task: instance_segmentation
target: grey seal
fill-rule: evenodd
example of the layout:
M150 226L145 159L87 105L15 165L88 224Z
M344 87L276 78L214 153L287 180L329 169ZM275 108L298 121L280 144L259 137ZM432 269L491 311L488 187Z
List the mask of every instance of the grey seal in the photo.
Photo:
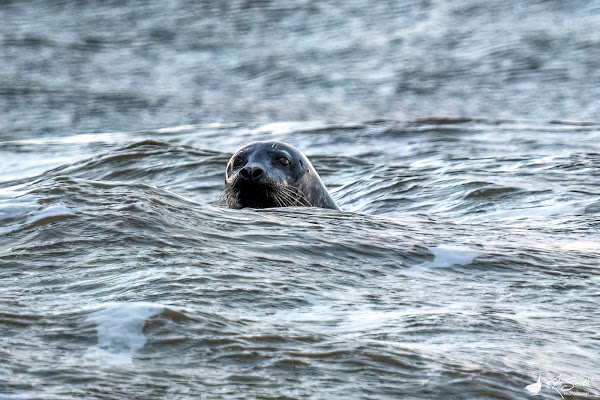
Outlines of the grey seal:
M279 142L269 141L265 142L253 142L245 146L236 152L228 162L225 177L225 194L227 205L231 208L263 208L297 206L319 207L339 210L320 177L307 157L299 150L291 145Z

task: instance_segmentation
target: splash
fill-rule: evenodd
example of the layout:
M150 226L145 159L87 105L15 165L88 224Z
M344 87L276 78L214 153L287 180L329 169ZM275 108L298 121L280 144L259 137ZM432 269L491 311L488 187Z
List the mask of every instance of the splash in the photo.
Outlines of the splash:
M98 360L111 365L125 365L132 364L134 353L146 344L147 338L143 333L143 328L147 319L160 313L165 309L163 305L152 303L137 302L133 303L116 303L108 305L99 310L87 314L87 321L95 324L98 337L98 344L89 348L86 354L86 359Z

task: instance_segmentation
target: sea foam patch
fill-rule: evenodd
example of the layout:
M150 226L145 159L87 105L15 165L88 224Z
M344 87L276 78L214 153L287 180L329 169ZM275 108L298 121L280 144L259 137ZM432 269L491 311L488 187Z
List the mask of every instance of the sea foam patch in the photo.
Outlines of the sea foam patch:
M131 364L134 352L142 348L147 343L147 338L143 333L143 328L147 319L161 313L166 306L160 304L140 302L132 303L113 303L91 312L87 315L86 320L95 324L98 338L98 344L89 348L84 358L100 361L113 365L124 365Z
M585 214L586 206L590 203L580 202L573 202L571 203L567 203L536 207L525 208L494 212L473 219L486 219L497 220L495 219L505 220L526 218L539 217L548 217L558 215L581 215Z
M6 221L19 218L25 216L29 213L31 213L36 210L40 206L34 202L24 201L20 201L13 199L8 199L0 202L0 221Z
M39 221L50 218L54 218L75 215L75 211L61 204L51 205L47 206L41 205L32 199L28 198L9 198L0 200L0 235L7 234L31 225Z
M20 392L22 393L0 393L0 400L21 400L38 399L43 397L36 393Z
M434 260L426 262L420 265L421 267L436 268L440 268L447 267L458 264L459 265L469 265L479 253L478 251L464 246L450 245L439 245L441 246L427 248L434 256Z

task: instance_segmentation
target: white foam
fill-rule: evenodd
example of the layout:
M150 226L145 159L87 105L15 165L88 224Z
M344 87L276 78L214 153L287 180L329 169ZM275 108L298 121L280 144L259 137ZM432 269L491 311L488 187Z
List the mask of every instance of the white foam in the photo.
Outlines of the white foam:
M0 220L9 219L15 219L26 215L29 213L34 211L39 208L39 204L32 202L20 202L12 199L7 201L0 203Z
M29 399L40 398L39 394L22 392L23 393L13 393L9 394L5 393L0 393L0 400L25 400Z
M23 228L43 219L47 218L63 216L71 216L75 214L73 210L61 204L49 206L45 207L29 199L21 198L23 199L10 199L0 202L0 223L4 220L17 220L10 224L0 227L0 235L7 234Z
M477 311L472 310L473 306L468 303L454 303L446 305L420 307L416 309L403 307L402 309L383 311L360 306L354 309L347 309L347 305L342 307L336 306L336 301L329 304L323 304L310 307L306 309L281 311L274 314L262 317L258 323L263 324L284 325L288 327L293 326L302 330L320 334L332 334L353 337L372 334L378 331L389 332L403 325L406 318L418 315L447 315L466 314L476 315Z
M405 310L385 311L386 312L372 310L363 308L355 309L341 309L335 306L336 301L330 304L321 304L309 307L306 309L279 311L274 314L262 317L260 324L272 324L301 327L305 331L322 334L351 335L361 334L373 331L383 327L392 325L397 326L400 319L411 313Z
M576 202L560 204L546 206L534 207L521 209L517 209L495 212L489 213L474 219L493 219L491 220L500 219L517 219L531 217L547 217L557 215L584 215L587 204L588 203Z
M244 131L244 133L255 135L263 134L284 135L297 132L307 132L320 129L333 128L352 128L360 125L352 123L341 123L334 126L330 124L320 121L282 121L278 122L268 123L252 129Z
M291 133L298 131L302 131L322 128L325 126L322 122L314 121L299 122L293 121L288 121L286 122L277 122L266 124L248 131L248 133L255 134L261 134L270 133L276 135L283 135Z
M579 251L593 251L600 252L600 242L596 241L586 240L579 240L577 241L553 241L549 247L562 249L564 251L572 251L570 250Z
M153 303L135 302L133 303L113 303L104 306L100 309L89 313L86 318L89 322L95 323L98 337L98 344L89 348L86 353L85 358L113 365L123 365L132 364L132 358L135 351L142 348L148 340L143 333L143 328L147 319L162 312L166 306Z
M178 126L168 127L157 129L157 133L176 133L194 130L194 129L198 129L202 125L182 125Z
M30 214L27 219L26 224L30 224L45 218L75 215L74 211L62 205L53 205L48 207L40 209Z
M478 251L464 246L448 245L439 245L441 246L427 248L435 256L433 261L426 262L420 265L421 267L436 268L442 268L454 265L469 265L479 253Z
M42 145L65 144L76 144L105 143L111 143L122 140L128 137L128 133L120 133L109 132L105 133L90 133L78 134L70 136L60 137L38 138L34 138L10 141L6 141L0 142L0 145Z

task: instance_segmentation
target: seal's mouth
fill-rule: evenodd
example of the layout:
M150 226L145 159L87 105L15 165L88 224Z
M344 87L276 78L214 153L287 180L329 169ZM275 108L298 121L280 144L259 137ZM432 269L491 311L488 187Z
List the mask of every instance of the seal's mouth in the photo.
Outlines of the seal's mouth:
M276 185L266 182L257 182L240 179L238 179L227 189L227 200L230 207L235 208L264 208L279 207L282 205L277 200L277 195L278 189Z
M235 178L232 183L227 184L224 192L228 206L231 208L268 208L298 206L313 206L307 196L294 186L278 184L269 180L250 181L240 178Z

